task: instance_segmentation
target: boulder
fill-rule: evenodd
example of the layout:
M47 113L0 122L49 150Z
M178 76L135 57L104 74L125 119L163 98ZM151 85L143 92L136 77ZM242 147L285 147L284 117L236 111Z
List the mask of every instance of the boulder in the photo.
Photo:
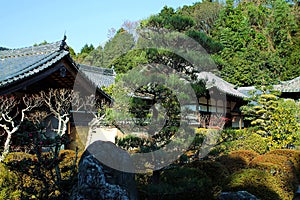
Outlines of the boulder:
M128 167L132 166L130 155L126 152L122 150L115 146L112 142L102 141L96 141L89 146L83 154L79 163L78 174L78 182L74 188L71 200L134 200L138 199L137 192L134 179L135 174L122 171L122 167Z
M257 197L246 191L238 191L236 192L222 192L217 199L218 200L260 200Z

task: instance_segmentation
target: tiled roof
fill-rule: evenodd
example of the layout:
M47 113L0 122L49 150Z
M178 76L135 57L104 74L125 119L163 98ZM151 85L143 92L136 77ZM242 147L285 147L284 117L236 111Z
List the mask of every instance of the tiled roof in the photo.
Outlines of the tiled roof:
M115 81L115 76L116 74L114 70L113 69L96 67L79 64L79 70L83 72L91 82L92 82L99 88L104 87L102 86L107 87L114 83Z
M275 85L274 88L282 92L300 92L300 76L296 78L288 81L285 81L278 85Z
M277 85L275 85L273 86L275 90L277 90L283 93L287 93L287 92L291 93L296 92L294 93L299 93L300 91L300 77L298 77L296 78L288 81L284 81ZM261 94L261 91L260 91L253 86L249 86L247 87L239 87L238 90L239 91L244 94L248 96L250 91L256 91L256 94Z
M11 84L19 81L26 80L27 78L39 73L50 68L56 63L57 63L66 56L71 60L68 47L65 41L66 37L65 36L64 40L56 42L43 45L29 47L16 49L8 49L0 51L0 88L9 88ZM76 71L78 71L79 67L82 69L81 71L87 81L99 87L101 93L109 99L112 100L110 96L100 89L101 86L107 86L113 83L115 75L111 75L111 69L101 69L93 67L79 65L74 63L71 61L74 65Z
M242 98L248 97L247 96L234 88L234 85L227 82L226 81L210 72L201 72L196 74L198 80L204 80L206 84L206 89L211 89L209 88L215 87L220 91L226 94L237 97Z
M16 81L18 81L33 75L41 71L46 69L61 59L65 56L69 54L69 52L66 48L66 44L64 40L44 45L16 49L12 49L0 51L0 87L8 86L10 84Z

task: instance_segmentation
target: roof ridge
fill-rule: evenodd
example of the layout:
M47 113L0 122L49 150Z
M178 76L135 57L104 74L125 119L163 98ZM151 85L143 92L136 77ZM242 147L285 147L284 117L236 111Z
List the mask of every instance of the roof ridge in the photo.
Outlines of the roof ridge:
M0 59L9 58L19 57L33 55L44 54L61 50L63 44L64 46L64 40L54 42L45 44L34 46L34 45L27 47L16 48L12 49L4 50L0 51Z
M79 64L79 68L84 71L97 72L99 72L103 74L111 75L115 75L115 73L114 69L110 68L105 68L101 67L91 66L83 64Z

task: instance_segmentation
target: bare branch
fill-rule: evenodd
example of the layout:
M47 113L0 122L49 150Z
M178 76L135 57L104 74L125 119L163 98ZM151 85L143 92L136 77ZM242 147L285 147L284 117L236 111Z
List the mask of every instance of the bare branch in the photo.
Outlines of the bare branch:
M4 149L0 157L0 162L2 162L7 154L9 152L11 139L13 134L18 131L19 128L25 118L25 113L41 105L41 101L39 97L38 96L30 95L32 96L25 95L22 99L22 101L20 100L15 96L11 95L12 96L0 96L0 127L2 127L5 131L7 133L7 137L4 145Z

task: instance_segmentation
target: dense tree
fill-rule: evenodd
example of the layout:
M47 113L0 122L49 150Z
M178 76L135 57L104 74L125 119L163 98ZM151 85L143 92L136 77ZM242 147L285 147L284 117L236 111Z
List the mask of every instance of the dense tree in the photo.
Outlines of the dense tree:
M127 32L125 29L121 28L122 29L119 29L114 37L106 43L103 49L103 67L107 67L113 60L126 53L134 47L135 43L133 35Z
M219 18L216 23L215 29L213 33L214 39L218 41L223 45L224 49L216 56L216 60L222 73L223 78L232 83L238 85L252 85L271 84L281 80L287 80L300 75L297 69L297 65L294 52L298 51L299 47L295 40L297 29L297 25L295 17L293 14L293 8L284 1L280 0L269 1L271 2L262 1L252 2L244 1L240 2L235 8L232 1L227 1L226 7L222 10Z
M98 46L97 48L92 51L86 56L82 62L82 64L87 64L87 65L100 67L103 66L103 50L102 46Z
M191 6L183 6L183 8L179 9L177 12L185 16L189 16L193 19L195 23L194 24L193 29L210 36L212 30L213 30L215 22L218 18L220 12L222 8L222 6L219 2L201 1L203 2L198 2Z
M295 143L299 143L300 125L298 117L299 113L299 103L297 103L293 100L286 100L279 98L274 94L270 93L254 94L249 104L243 107L243 111L246 115L248 120L250 120L252 125L257 129L256 133L260 135L265 138L269 149L285 148L289 145L294 145Z
M75 61L77 56L73 48L71 47L69 47L70 56L71 56Z
M86 44L85 44L83 48L82 46L80 53L77 54L77 62L82 63L84 60L89 54L90 53L95 49L93 45L91 43L90 45Z
M155 15L151 16L147 19L141 22L142 27L166 28L166 29L178 31L180 32L186 30L194 25L194 22L189 16L181 15L175 12L176 11L172 8L165 6L158 15Z

